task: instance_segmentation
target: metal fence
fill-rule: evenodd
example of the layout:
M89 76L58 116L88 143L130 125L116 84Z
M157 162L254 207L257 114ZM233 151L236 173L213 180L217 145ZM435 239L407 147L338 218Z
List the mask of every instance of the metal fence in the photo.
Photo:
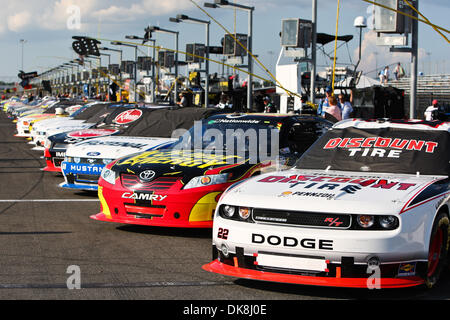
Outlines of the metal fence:
M439 104L444 105L450 105L450 75L427 75L418 77L417 94L418 103L417 114L417 118L423 118L425 109L429 106L434 99L438 100ZM391 80L388 84L394 87L405 90L405 110L409 110L410 100L409 98L410 94L410 78L403 78L399 80Z

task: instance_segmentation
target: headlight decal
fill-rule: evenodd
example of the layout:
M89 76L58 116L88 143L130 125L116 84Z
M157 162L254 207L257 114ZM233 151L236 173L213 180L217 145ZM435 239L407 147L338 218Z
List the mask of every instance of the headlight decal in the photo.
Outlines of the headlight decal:
M103 214L109 219L112 219L111 213L110 212L109 207L103 195L103 187L99 186L98 189L98 195L101 205Z
M213 192L204 196L195 204L190 213L189 218L189 222L202 221L212 221L214 212L217 205L216 198L221 192Z

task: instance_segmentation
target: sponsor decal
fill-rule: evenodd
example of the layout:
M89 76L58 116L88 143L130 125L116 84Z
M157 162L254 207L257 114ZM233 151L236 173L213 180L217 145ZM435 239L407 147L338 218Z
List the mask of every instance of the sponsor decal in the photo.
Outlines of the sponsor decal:
M329 176L303 175L293 175L291 176L269 176L256 181L262 183L283 183L290 184L289 188L293 188L298 185L302 185L303 189L336 190L341 187L339 190L352 194L364 187L405 191L417 185L413 183L405 183L393 181L389 181L385 179L369 178L357 178ZM286 196L291 194L285 193L279 196Z
M56 151L55 156L58 157L64 158L65 156L65 152L57 152Z
M149 182L153 180L156 174L154 171L150 170L146 170L142 172L141 172L139 176L140 180L144 182Z
M126 192L122 194L122 198L127 199L139 200L154 201L162 201L166 199L167 197L167 195L150 194L144 193L136 193Z
M87 156L94 157L101 155L101 153L99 152L89 152L88 151Z
M83 129L85 130L81 130L68 133L67 136L70 138L90 138L106 136L114 134L120 131L112 129Z
M335 218L331 217L326 217L328 218L325 218L324 222L328 223L328 226L332 227L333 226L339 227L339 226L344 223L338 220L340 219L339 217Z
M338 148L341 149L348 149L350 158L358 155L363 157L370 156L368 157L393 158L400 158L402 150L413 151L424 151L427 153L433 153L438 146L438 142L421 140L394 138L372 137L362 138L336 138L328 140L323 149L329 150Z
M399 265L398 274L398 276L414 276L416 273L416 262L412 263L403 263Z
M100 175L104 167L105 166L97 166L87 165L73 164L67 163L65 168L65 172L76 173L81 173L96 174Z
M437 200L435 203L435 208L438 209L442 204L442 203L446 201L447 197L450 193L450 179L446 178L441 180L433 181L423 188L408 201L402 210L401 213L412 209L423 204L433 200Z
M139 119L142 115L143 114L142 110L137 109L133 109L131 110L127 110L119 114L112 122L121 125L123 125L128 124L134 122Z
M258 124L262 122L260 120L248 119L250 120L238 119L217 119L209 122L207 123L212 124L218 124L222 123L229 124Z
M145 152L131 158L117 162L117 165L128 165L132 166L140 164L165 164L178 165L182 167L187 167L208 168L212 166L225 165L229 163L227 159L239 159L240 157L233 155L221 155L209 154L201 152L184 152L177 150L173 150L169 151L155 151Z
M89 141L89 140L78 144L80 145L87 146L85 145L94 146L103 146L122 147L126 147L135 148L139 149L147 146L147 144L143 143L124 142L122 141L100 141L102 140L94 141Z
M310 197L326 198L329 199L333 199L336 195L337 194L330 193L310 192L298 192L286 191L282 193L277 197L301 196Z
M289 247L290 248L295 247L299 247L307 249L332 250L333 250L333 240L317 239L305 238L283 237L278 236L274 235L265 236L261 234L252 233L251 240L252 244L259 244L275 246Z

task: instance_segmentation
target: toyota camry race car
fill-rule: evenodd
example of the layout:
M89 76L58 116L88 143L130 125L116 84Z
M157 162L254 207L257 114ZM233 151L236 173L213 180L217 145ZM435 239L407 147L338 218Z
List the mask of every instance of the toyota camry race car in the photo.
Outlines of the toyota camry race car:
M213 234L213 262L203 266L205 270L235 277L280 282L311 285L370 288L389 288L414 286L423 284L434 285L444 269L449 247L449 221L450 127L448 123L416 121L374 121L346 120L337 124L306 152L293 169L259 176L229 188L220 199L215 215Z
M90 218L98 220L129 224L194 228L211 228L213 215L219 197L226 188L234 183L269 170L275 170L275 165L286 166L293 165L300 155L320 136L331 127L331 123L323 119L309 116L267 115L252 114L230 114L226 115L216 115L197 123L187 132L169 149L146 152L121 158L106 166L101 175L98 192L101 203L102 211Z
M117 135L91 139L77 143L68 145L65 158L61 166L65 182L59 185L64 188L88 190L92 190L97 191L98 181L101 172L104 166L114 160L128 155L156 149L166 148L173 144L177 139L172 138L172 134L175 130L182 129L190 129L196 120L200 120L220 111L215 109L189 108L178 108L173 110L163 109L154 110L139 122L130 127L119 136Z

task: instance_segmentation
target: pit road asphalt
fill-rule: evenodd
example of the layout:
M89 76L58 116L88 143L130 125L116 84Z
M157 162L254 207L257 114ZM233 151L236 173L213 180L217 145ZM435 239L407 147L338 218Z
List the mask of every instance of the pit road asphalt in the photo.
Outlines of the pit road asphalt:
M450 299L450 269L448 269L440 284L431 290L416 288L389 290L380 290L325 288L242 280L206 272L200 267L211 260L211 230L191 230L133 226L95 221L88 217L99 212L100 206L95 193L76 192L59 188L58 184L64 180L61 175L40 171L44 167L43 152L33 151L25 139L14 137L15 126L4 113L0 114L0 300L32 299L73 300L99 299L140 300L283 300L352 299ZM81 273L81 289L69 290L66 283L71 274L67 274L68 266L78 266Z

